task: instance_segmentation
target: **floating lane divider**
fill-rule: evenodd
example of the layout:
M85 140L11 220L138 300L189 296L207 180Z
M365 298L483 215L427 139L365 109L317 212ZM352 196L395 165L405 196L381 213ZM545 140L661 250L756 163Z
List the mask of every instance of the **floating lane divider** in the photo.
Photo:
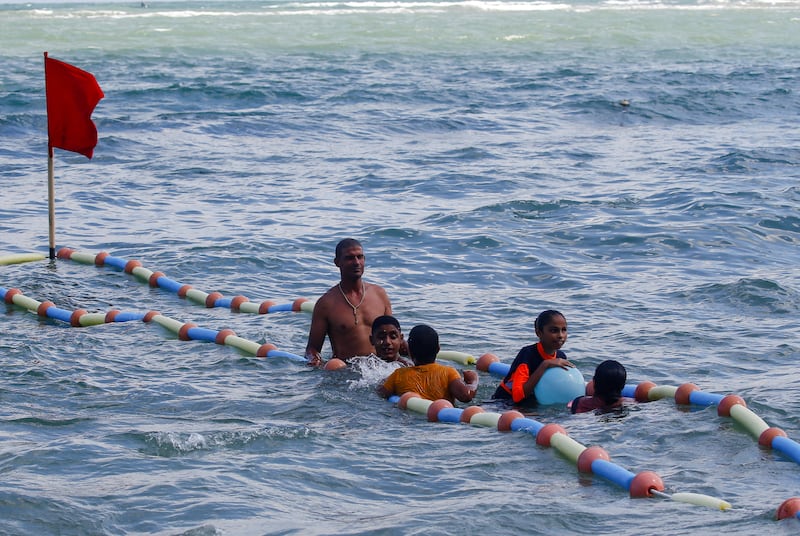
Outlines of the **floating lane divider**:
M686 383L677 387L663 386L659 389L657 385L652 382L640 382L633 391L633 398L640 402L647 402L669 397L674 398L677 405L684 405L717 406L717 414L721 417L730 417L755 438L762 447L770 448L779 452L796 463L800 464L800 444L793 440L788 438L786 433L781 429L776 427L770 427L767 423L748 408L744 400L739 396L734 394L722 395L702 392L693 383ZM622 395L630 397L630 389L627 385Z
M739 396L734 394L722 395L703 392L693 383L685 383L677 387L665 386L660 387L652 382L641 382L632 390L628 385L623 392L623 396L631 396L640 402L647 402L669 397L674 398L677 405L717 406L717 414L721 417L730 417L755 438L761 447L776 450L794 462L800 464L800 444L789 438L783 429L770 426L747 407L745 401ZM790 518L800 519L800 498L794 497L784 501L777 509L775 517L779 520Z
M281 357L306 363L305 357L279 350L275 345L268 343L260 344L237 336L232 329L224 329L218 331L199 327L194 323L178 321L160 314L156 310L145 313L136 313L113 310L103 313L90 313L82 309L71 311L59 308L49 301L40 302L26 296L18 289L0 287L0 297L5 303L21 307L40 316L62 321L74 327L83 327L115 322L139 321L156 324L176 334L182 341L195 340L213 342L217 344L231 346L251 355L262 358L272 358Z
M57 253L57 258L65 260L71 260L84 264L99 266L111 266L134 276L139 280L147 283L152 287L157 287L174 292L181 297L208 308L219 307L228 308L235 312L262 314L281 312L313 312L315 303L305 298L298 298L291 303L279 304L273 301L266 300L259 303L251 302L249 298L240 295L232 298L225 298L221 292L206 293L187 284L183 284L167 277L163 272L153 271L143 267L139 260L128 260L112 256L105 252L98 253L97 255L76 251L69 248L61 248Z
M24 253L22 254L12 254L0 256L0 266L6 265L17 264L42 260L46 259L46 256L44 254L32 253Z
M757 440L760 446L777 451L796 463L800 465L800 443L790 439L782 429L770 426L762 419L747 407L746 402L739 396L734 394L722 395L700 391L698 387L691 383L685 383L679 386L660 386L650 381L645 381L635 385L626 385L622 392L623 397L631 398L639 402L650 402L666 398L674 398L676 405L717 406L717 416L731 418ZM498 376L504 377L510 369L510 365L499 362L499 358L493 354L484 354L477 360L476 369ZM776 519L796 518L800 521L800 497L794 497L784 501L776 511Z
M686 383L679 386L658 386L653 382L645 381L635 385L626 385L622 392L623 397L632 398L639 402L649 402L673 397L677 405L717 406L717 412L720 417L731 417L757 439L760 445L780 452L796 463L800 464L800 444L789 438L781 428L771 427L747 407L745 401L737 395L722 395L703 392L694 384ZM510 365L503 363L493 354L484 354L477 360L476 369L503 377L508 373Z
M695 505L712 507L723 511L732 508L729 502L708 495L693 493L665 493L662 479L653 471L645 471L635 474L611 462L608 453L599 446L586 447L568 436L564 428L557 424L543 424L535 420L523 416L520 412L513 410L502 413L487 412L479 406L469 406L464 409L456 408L449 401L441 399L434 401L423 399L418 393L410 392L402 395L389 397L389 402L396 403L400 409L406 409L425 415L430 422L462 423L495 428L501 432L516 431L528 432L534 436L537 444L543 447L553 447L561 454L576 465L580 472L596 474L627 490L632 498L658 497Z
M468 365L473 365L476 363L476 359L471 355L467 353L457 351L447 350L442 350L436 355L437 359L441 359L458 363L465 366Z
M165 276L163 272L154 272L142 266L141 262L112 256L105 252L95 255L66 248L60 248L57 253L58 258L64 260L71 260L83 264L99 266L112 266L126 273L133 275L139 280L147 283L152 287L159 287L174 292L180 297L188 299L207 308L218 307L230 308L234 312L261 314L280 312L303 312L312 313L315 303L305 298L299 298L290 303L278 304L273 301L267 300L258 303L252 302L245 296L236 296L232 298L226 298L219 292L207 293L194 288L190 285L177 282ZM477 361L472 355L457 351L441 351L436 358L455 362L464 365L472 365Z

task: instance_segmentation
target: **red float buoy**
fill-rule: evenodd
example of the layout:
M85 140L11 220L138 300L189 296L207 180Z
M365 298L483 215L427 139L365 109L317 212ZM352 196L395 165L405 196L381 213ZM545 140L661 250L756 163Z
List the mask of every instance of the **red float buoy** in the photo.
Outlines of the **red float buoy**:
M497 429L502 432L506 432L511 431L511 425L513 421L519 418L523 418L524 416L521 412L514 410L510 410L503 413L499 419L497 423Z
M731 408L735 405L740 405L746 408L746 403L740 396L731 394L726 396L720 401L718 405L717 412L720 417L730 417L730 412Z
M602 448L598 446L591 446L582 451L577 460L577 466L580 471L586 473L592 473L592 463L596 460L601 459L606 461L610 461L610 458L607 452Z
M427 410L427 418L429 422L438 422L438 414L441 409L449 408L453 408L453 404L445 399L438 399L429 406Z
M479 357L476 363L476 369L483 372L488 372L489 367L492 363L499 362L499 358L495 355L491 353L485 353Z
M407 403L409 399L414 398L422 398L419 394L415 392L407 392L401 395L398 403L398 407L403 410L407 409Z
M662 479L655 473L650 471L644 471L637 474L631 481L629 490L631 498L641 498L652 497L652 490L661 491L665 489Z
M536 436L536 443L541 446L547 447L551 447L551 440L552 436L556 433L560 433L566 435L568 435L563 427L557 424L551 423L546 425L540 429Z

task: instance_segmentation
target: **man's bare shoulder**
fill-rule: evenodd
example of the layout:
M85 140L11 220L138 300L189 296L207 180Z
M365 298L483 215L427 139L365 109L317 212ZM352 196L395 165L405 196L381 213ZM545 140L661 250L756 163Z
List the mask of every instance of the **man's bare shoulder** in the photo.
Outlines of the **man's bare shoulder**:
M337 285L329 289L321 296L316 300L314 310L323 310L329 307L337 300L338 296L338 290Z
M388 297L388 295L385 289L379 285L374 283L365 283L365 288L370 290L382 297Z

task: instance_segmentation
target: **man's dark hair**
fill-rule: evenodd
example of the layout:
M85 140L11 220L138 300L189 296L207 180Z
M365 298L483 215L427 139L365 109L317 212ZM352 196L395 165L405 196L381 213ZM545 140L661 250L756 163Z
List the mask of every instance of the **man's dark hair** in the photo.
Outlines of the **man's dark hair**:
M345 238L340 241L336 246L335 251L335 258L338 259L343 250L354 246L359 247L363 247L359 241L355 239L351 238Z

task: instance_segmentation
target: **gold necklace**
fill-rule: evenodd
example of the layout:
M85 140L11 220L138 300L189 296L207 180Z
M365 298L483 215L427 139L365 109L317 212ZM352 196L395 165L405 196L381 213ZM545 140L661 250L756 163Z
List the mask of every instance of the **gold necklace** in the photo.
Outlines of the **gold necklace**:
M353 305L348 298L343 290L340 282L338 285L340 292L347 303L353 310L355 325L358 325L358 321L357 312L359 307L363 304L365 297L366 291L365 284L362 280L362 294L361 299L357 305Z

